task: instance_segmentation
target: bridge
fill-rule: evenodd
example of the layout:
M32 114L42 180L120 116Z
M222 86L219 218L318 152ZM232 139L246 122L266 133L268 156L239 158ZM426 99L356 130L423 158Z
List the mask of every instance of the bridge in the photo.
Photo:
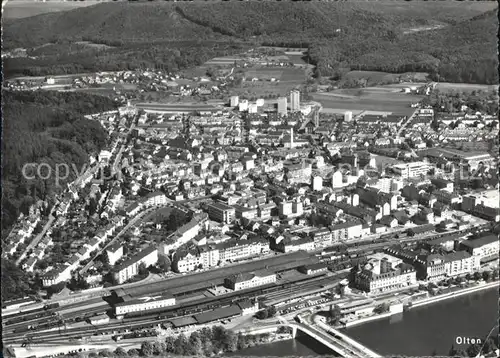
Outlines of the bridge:
M240 330L240 332L249 334L266 333L275 331L280 327L288 327L292 329L292 337L295 338L298 331L308 335L330 349L347 358L381 357L380 355L372 351L349 337L326 325L326 327L322 327L316 324L305 321L301 322L302 323L288 321L282 317L279 317L280 324L274 323L270 323L247 329Z

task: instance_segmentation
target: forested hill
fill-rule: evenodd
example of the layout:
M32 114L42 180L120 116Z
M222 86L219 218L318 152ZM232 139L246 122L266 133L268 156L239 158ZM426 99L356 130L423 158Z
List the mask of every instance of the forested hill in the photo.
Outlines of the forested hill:
M45 180L39 178L27 179L22 176L22 168L27 163L47 163L53 168L58 163L74 164L78 170L87 162L89 153L98 152L107 142L107 134L98 122L84 118L85 114L95 113L116 108L114 101L105 97L76 93L40 91L32 92L14 92L4 91L3 96L2 179L2 231L7 230L16 219L20 211L25 212L36 200L45 199L56 191L54 175ZM67 180L73 179L75 173L71 173Z
M364 69L397 72L416 70L428 72L447 81L493 83L497 79L490 69L497 63L496 44L498 22L495 2L472 2L440 1L424 2L386 1L368 2L311 2L240 1L234 2L186 2L106 3L73 10L8 21L4 25L4 49L11 49L17 47L31 48L51 44L28 52L37 59L6 62L7 73L17 66L16 71L31 74L37 69L50 68L57 71L71 71L92 70L91 57L102 69L134 68L142 61L150 65L162 65L172 70L198 64L194 57L202 59L214 54L219 55L236 51L239 44L260 44L311 47L311 60L318 65L319 75L334 76L346 69ZM79 48L76 41L88 41L114 46L90 49ZM479 67L471 76L463 74L471 69ZM74 64L73 68L61 68L62 63ZM147 53L145 45L154 48L154 53ZM76 54L72 57L67 54L72 51Z

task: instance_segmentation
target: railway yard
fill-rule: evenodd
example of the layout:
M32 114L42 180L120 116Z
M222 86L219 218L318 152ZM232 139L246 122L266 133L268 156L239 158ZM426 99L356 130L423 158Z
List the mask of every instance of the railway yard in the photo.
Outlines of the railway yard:
M155 335L154 327L171 327L175 329L195 325L202 325L227 319L241 315L243 302L259 302L261 308L273 305L281 312L287 312L299 306L309 305L325 302L328 292L349 275L349 269L369 254L396 244L405 244L409 245L442 237L466 233L487 228L486 226L438 233L431 229L409 237L404 233L385 235L376 240L362 241L346 244L338 244L328 249L309 253L302 251L279 255L198 273L182 275L156 282L129 287L112 289L107 295L61 306L57 303L38 303L25 307L19 312L3 316L4 344L28 344L39 341L44 343L64 339L76 341L86 338L94 339L98 336L119 339L137 338ZM175 298L175 305L127 313L120 319L116 319L114 307L126 296L135 299L145 299L167 292ZM264 270L276 274L276 282L238 290L226 290L218 294L216 288L223 286L225 278L235 273L246 274ZM298 268L323 262L329 270L311 274L302 273ZM90 322L91 318L105 313L109 319L105 323L94 324ZM307 301L302 302L307 296Z

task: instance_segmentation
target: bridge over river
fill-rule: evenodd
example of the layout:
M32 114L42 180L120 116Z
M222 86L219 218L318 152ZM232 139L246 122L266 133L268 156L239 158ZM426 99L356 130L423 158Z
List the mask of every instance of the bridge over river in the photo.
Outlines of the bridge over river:
M344 357L351 358L382 357L380 355L351 338L329 326L320 322L312 322L307 319L300 323L287 321L283 317L279 317L281 324L269 323L246 329L239 330L240 332L248 334L255 333L253 334L273 332L283 326L292 328L292 335L294 339L298 331L308 335L332 350Z

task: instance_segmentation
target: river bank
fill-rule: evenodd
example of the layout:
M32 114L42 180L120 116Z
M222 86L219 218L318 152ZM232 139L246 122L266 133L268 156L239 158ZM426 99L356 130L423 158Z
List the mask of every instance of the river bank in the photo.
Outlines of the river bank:
M458 297L480 291L489 289L495 287L499 286L500 281L493 282L485 283L481 282L478 286L474 287L466 288L462 290L448 293L432 297L417 301L411 304L410 308L414 308L427 305L445 300L452 298Z

